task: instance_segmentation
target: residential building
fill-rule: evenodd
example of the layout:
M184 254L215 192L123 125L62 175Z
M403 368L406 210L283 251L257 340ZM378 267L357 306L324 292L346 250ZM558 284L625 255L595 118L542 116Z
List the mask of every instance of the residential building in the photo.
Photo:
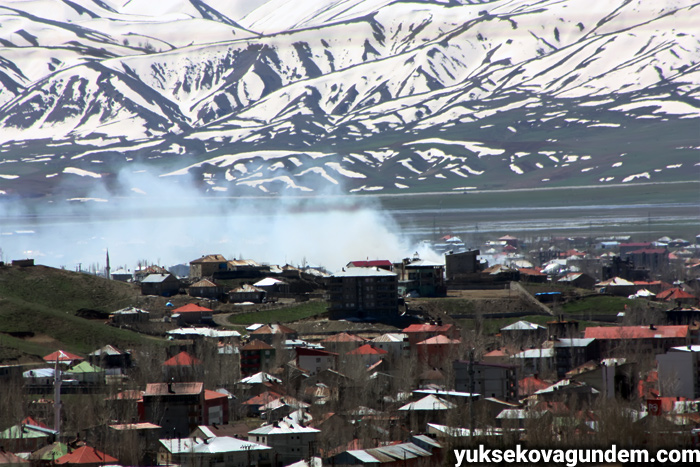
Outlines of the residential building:
M300 368L308 372L311 377L324 370L329 369L336 370L338 367L338 354L324 350L301 347L295 347L296 357L296 365Z
M481 362L474 362L470 370L470 361L458 360L453 362L454 375L455 381L455 390L465 392L480 394L486 397L492 397L508 401L516 401L518 398L518 386L517 365L488 364Z
M332 335L320 341L320 344L329 351L340 354L344 354L353 350L359 347L365 343L366 339L353 334L349 334L345 332L341 332Z
M224 297L226 288L223 286L217 284L211 280L207 279L201 279L190 286L187 291L189 296L214 300L220 300Z
M287 340L294 340L298 339L298 333L294 330L282 324L266 324L261 326L250 333L250 338L258 339L268 344L273 345L276 343L283 343Z
M228 269L228 262L224 256L219 254L209 254L190 262L190 271L189 278L194 279L208 277L212 277L216 272L225 271Z
M158 451L157 464L166 466L177 465L183 467L244 467L264 465L269 462L270 454L272 450L269 446L228 436L217 436L209 438L193 438L159 439L160 447Z
M143 395L143 421L154 423L161 427L160 438L178 438L189 433L204 422L205 392L203 382L175 382L173 383L149 383Z
M162 274L150 274L140 281L142 295L172 296L177 294L179 292L181 284L179 279L173 275L168 273Z
M242 303L246 302L255 303L261 303L265 302L267 293L264 289L253 286L249 284L245 284L229 291L228 296L229 302L234 303Z
M282 421L262 426L254 430L249 431L248 436L248 441L266 445L272 447L271 462L272 467L281 467L313 456L316 450L315 446L317 435L321 430L299 424L295 424Z
M470 251L459 253L449 253L445 255L446 264L445 265L446 278L448 282L464 280L470 277L470 275L478 274L483 268L478 258L480 254L480 250L470 250Z
M445 279L445 265L425 260L415 257L412 259L407 258L395 265L394 270L399 274L399 284L398 282L399 293L404 296L409 295L415 295L423 297L445 296L446 292Z
M378 268L353 267L334 274L328 280L328 286L329 292L328 299L330 303L329 312L331 319L353 318L362 319L371 319L392 320L398 318L398 279L395 273Z
M591 360L596 361L600 360L601 356L599 342L592 338L561 338L553 341L551 344L554 351L554 361L558 379L564 378L567 372Z
M252 375L260 372L267 371L272 367L275 361L276 352L274 347L258 339L255 339L239 348L240 358L241 375L244 377Z
M688 325L681 325L659 326L652 325L648 326L623 326L601 327L587 327L584 334L584 338L594 338L600 342L601 355L605 357L621 355L628 353L634 354L645 353L661 354L667 351L673 347L690 345L692 337Z
M213 321L213 310L194 303L191 303L172 310L171 318L176 320L179 325L208 324Z
M392 359L405 358L409 357L410 353L410 345L408 340L408 336L404 333L387 333L371 340L370 344L374 347L388 352L388 356Z
M456 339L460 337L459 329L454 324L440 324L442 323L426 324L413 324L403 329L402 332L408 336L408 341L412 349L416 344L436 335L441 335L452 339Z
M683 346L670 348L665 354L656 355L658 375L658 381L660 396L665 397L684 397L690 399L695 400L700 398L700 345Z

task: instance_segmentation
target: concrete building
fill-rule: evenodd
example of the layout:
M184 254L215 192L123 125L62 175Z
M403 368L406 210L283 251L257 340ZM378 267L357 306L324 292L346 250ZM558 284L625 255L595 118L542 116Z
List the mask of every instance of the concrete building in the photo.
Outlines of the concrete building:
M700 398L700 367L699 363L700 355L700 345L692 345L674 347L664 354L656 355L660 396L665 397L683 397L694 400Z
M316 437L320 430L300 424L295 424L282 421L269 424L248 432L248 441L270 446L273 449L271 463L272 467L284 466L311 457L315 452Z
M508 401L516 401L518 398L518 387L517 366L513 365L508 365L488 364L480 362L474 362L472 370L470 373L470 361L458 360L453 362L454 375L455 379L455 390L463 392L472 392L472 375L469 374L473 372L473 392L481 395L485 397L492 397Z
M330 303L329 310L331 319L349 318L391 320L398 317L398 277L395 273L378 268L353 267L346 269L331 276L328 280L329 293L328 298Z

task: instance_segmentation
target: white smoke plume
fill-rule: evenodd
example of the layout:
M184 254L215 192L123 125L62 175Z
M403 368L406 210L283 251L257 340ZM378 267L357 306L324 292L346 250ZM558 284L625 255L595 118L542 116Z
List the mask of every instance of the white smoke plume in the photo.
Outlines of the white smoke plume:
M365 197L341 195L341 191L277 197L236 197L221 193L203 195L202 190L186 180L154 176L146 168L132 168L121 172L109 189L99 184L87 199L29 205L23 202L2 206L2 222L0 241L4 260L33 257L37 263L57 267L88 269L89 264L104 267L106 250L109 250L112 271L121 266L133 270L139 262L169 266L188 262L206 254L219 253L228 259L245 258L267 263L321 266L333 272L352 260L377 259L400 260L413 254L417 247L400 232L398 224L374 202Z

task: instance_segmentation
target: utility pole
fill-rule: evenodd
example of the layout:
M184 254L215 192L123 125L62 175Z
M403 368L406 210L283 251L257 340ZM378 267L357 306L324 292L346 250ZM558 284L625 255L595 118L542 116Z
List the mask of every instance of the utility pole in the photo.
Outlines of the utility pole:
M475 389L474 370L474 349L472 348L469 352L469 366L468 371L470 382L469 410L470 418L470 437L473 438L474 434L475 425L474 408L474 393Z

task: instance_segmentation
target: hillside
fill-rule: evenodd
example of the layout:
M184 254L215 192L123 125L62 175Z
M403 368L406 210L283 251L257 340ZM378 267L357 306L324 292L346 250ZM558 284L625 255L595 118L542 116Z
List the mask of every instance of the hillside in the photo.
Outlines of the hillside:
M22 268L3 266L0 270L0 360L6 363L11 361L33 359L47 354L59 348L78 353L86 353L108 343L124 348L154 341L141 335L105 325L105 319L87 319L80 316L79 310L84 309L107 312L136 303L140 292L132 285L108 280L86 274L40 266Z
M540 0L501 0L474 2L359 0L317 1L263 0L250 12L216 0L172 2L159 7L142 2L74 0L59 10L40 0L0 6L0 145L2 196L86 197L99 191L102 199L147 191L145 186L134 186L128 174L145 171L173 184L193 182L203 193L232 195L311 194L333 189L345 193L410 193L518 188L676 182L699 179L697 131L700 114L700 41L691 20L700 4L692 0L664 3L623 0L604 2Z

